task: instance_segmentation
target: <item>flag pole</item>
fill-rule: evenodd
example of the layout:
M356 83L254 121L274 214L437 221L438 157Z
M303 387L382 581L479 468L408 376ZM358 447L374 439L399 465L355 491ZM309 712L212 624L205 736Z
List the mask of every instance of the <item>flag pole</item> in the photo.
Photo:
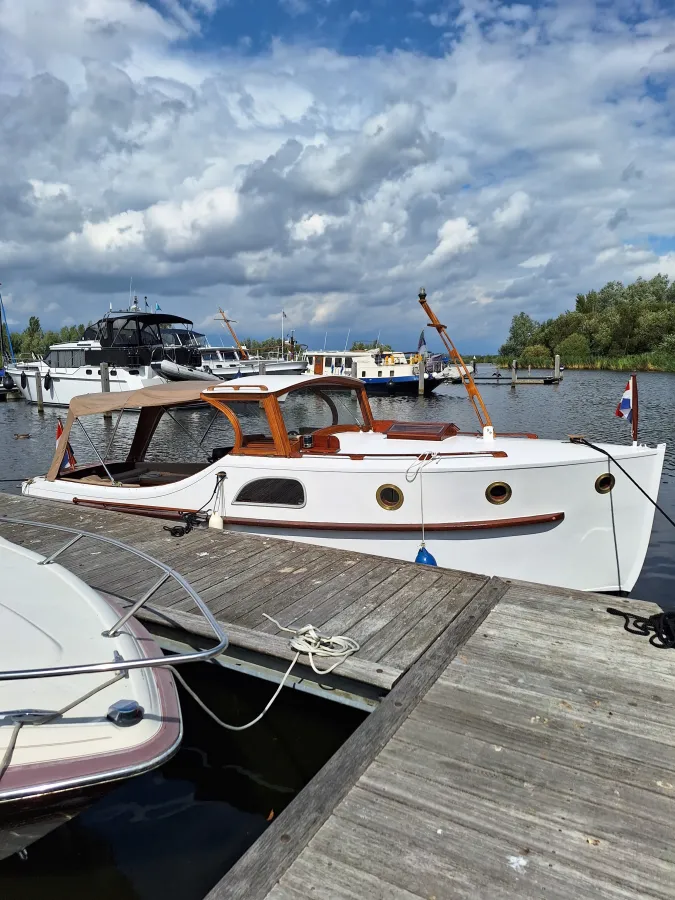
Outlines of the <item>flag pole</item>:
M638 437L638 390L636 373L631 373L631 380L632 406L632 433L633 445L637 447Z

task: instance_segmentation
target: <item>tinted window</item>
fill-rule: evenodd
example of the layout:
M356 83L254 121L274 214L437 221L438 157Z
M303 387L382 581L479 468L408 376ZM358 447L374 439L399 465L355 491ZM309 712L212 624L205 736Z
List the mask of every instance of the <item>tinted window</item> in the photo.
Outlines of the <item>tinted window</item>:
M342 365L342 358L340 357L336 357L335 360L335 366L337 367L341 367Z
M235 500L238 503L250 503L272 505L299 506L304 505L305 499L304 489L301 483L293 479L277 478L264 478L250 482L240 490Z
M73 360L72 365L77 367L81 366L85 364L85 354L84 350L74 350L72 352Z
M325 357L325 358L324 362L327 367L330 366L332 366L332 357Z
M346 357L345 360L345 366L347 367L351 367L352 365L352 358L350 357Z

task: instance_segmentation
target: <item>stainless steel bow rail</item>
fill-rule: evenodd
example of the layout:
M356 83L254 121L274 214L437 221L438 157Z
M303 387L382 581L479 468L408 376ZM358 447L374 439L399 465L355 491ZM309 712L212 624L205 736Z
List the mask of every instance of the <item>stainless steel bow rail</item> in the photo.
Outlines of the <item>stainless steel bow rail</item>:
M224 651L228 645L228 638L206 604L184 578L169 566L149 555L122 542L112 538L73 528L0 515L0 522L27 527L39 527L74 535L50 555L39 561L36 565L48 565L83 538L88 538L117 548L130 553L162 570L162 575L143 596L132 605L104 635L108 637L115 637L131 617L135 615L167 580L172 579L188 594L208 622L218 643L210 648L191 653L131 660L115 660L107 662L26 670L0 671L0 681L110 672L119 672L139 668L175 666L184 663L208 660Z

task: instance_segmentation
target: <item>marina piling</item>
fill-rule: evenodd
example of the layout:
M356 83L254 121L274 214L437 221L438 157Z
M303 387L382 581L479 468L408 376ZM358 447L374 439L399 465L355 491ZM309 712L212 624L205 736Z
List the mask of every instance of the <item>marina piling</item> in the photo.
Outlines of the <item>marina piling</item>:
M425 377L425 369L424 360L421 356L418 365L418 396L424 396L425 392Z
M554 360L554 378L558 380L560 379L560 355L556 353Z
M36 392L36 396L38 412L40 415L44 415L44 411L43 388L41 376L39 370L35 374Z
M106 362L100 362L101 391L108 394L110 391L109 364ZM112 420L112 412L106 412L103 414L105 420Z

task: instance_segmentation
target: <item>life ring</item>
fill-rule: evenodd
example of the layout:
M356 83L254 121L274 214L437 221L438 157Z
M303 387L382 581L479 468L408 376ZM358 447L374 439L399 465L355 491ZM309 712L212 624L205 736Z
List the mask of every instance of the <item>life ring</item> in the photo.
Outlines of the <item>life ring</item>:
M49 371L45 374L44 381L44 386L45 390L49 391L51 387L52 383L52 378Z
M21 384L21 388L25 390L27 386L27 376L25 372L26 371L22 371L20 380Z

